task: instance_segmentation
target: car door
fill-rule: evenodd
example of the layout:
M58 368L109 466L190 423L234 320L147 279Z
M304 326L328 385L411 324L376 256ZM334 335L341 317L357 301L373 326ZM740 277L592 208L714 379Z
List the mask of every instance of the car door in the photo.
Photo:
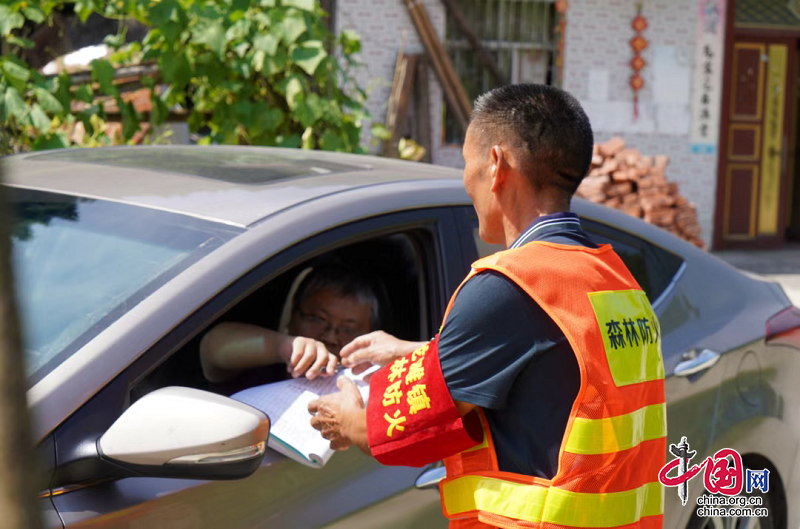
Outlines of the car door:
M334 228L305 239L298 233L298 243L259 264L207 304L198 309L97 394L55 431L56 470L52 488L52 501L66 528L105 527L184 527L198 528L315 527L338 522L348 527L374 527L377 515L383 520L381 527L443 527L447 524L440 512L438 490L414 490L414 484L422 469L407 467L385 467L356 449L335 454L323 469L312 469L269 450L256 474L238 481L206 481L141 477L117 479L90 478L97 463L86 446L95 442L129 404L137 388L212 321L251 292L294 265L339 246L374 237L413 233L419 240L419 272L424 279L418 339L433 336L449 295L460 281L461 253L453 213L448 208L429 208L383 215Z

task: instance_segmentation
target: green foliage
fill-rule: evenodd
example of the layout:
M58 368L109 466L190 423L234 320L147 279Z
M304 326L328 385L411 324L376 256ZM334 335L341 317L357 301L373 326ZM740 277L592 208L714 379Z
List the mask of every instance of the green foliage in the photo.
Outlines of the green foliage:
M165 122L172 108L185 112L191 133L205 134L204 143L271 145L358 152L362 119L366 116L364 91L353 81L352 70L360 66L354 57L361 49L359 38L350 30L334 38L325 27L325 14L314 0L102 0L10 0L0 6L0 34L3 54L0 58L0 118L8 149L14 151L61 147L69 145L99 145L131 141L140 129L142 116L123 98L115 81L115 70L121 66L155 62L161 78L143 80L144 85L153 87L149 120L154 127ZM91 83L74 86L68 73L48 79L19 59L19 51L32 44L24 38L26 26L48 23L55 7L72 9L84 20L94 13L118 19L136 19L151 28L142 42L125 43L124 33L106 36L105 43L115 51L109 59L94 60L91 66ZM122 118L122 137L116 139L109 131L101 99L114 100Z

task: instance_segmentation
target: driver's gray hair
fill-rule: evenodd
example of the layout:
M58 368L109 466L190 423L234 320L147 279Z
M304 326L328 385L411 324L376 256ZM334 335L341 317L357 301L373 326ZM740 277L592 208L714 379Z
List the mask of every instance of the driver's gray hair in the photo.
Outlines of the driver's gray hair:
M351 269L341 265L323 265L314 268L303 279L296 291L293 300L293 306L298 308L307 296L314 292L324 289L330 289L341 297L353 297L357 302L367 304L370 308L370 331L380 329L380 313L378 299L371 285Z

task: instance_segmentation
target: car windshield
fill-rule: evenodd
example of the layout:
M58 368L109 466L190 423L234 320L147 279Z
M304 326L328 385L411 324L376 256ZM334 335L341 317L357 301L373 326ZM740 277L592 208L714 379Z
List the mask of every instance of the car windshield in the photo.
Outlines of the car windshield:
M25 345L26 370L31 386L164 283L242 230L182 215L125 204L38 191L9 188L14 215L12 230L12 256L16 280L16 289Z

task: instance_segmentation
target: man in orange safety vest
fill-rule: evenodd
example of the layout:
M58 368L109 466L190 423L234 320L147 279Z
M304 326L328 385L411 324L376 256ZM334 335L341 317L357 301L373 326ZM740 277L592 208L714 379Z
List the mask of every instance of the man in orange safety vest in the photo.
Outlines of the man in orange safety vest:
M420 466L444 459L447 476L440 484L443 511L453 527L556 528L661 528L663 521L663 491L657 475L666 458L666 418L660 326L645 293L610 246L594 244L568 206L591 162L593 138L588 118L572 95L551 86L527 84L500 87L477 99L464 142L464 184L478 214L480 238L487 243L503 243L507 249L477 261L447 306L440 333L429 343L404 342L379 331L358 338L342 349L343 364L362 369L371 363L384 366L372 376L366 408L353 384L340 378L340 391L310 403L311 423L338 451L355 445L385 464Z

